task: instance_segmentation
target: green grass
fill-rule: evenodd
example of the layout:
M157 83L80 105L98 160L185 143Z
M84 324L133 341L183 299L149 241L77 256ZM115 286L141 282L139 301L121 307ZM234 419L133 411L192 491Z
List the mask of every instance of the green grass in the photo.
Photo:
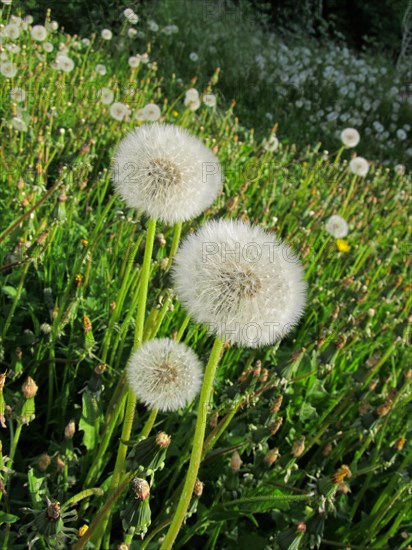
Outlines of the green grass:
M368 177L354 179L348 168L349 151L324 153L320 145L296 147L285 142L271 154L234 114L232 109L184 109L182 93L193 84L166 77L153 63L131 71L125 55L108 62L107 45L99 40L77 50L72 37L53 35L54 51L41 63L36 55L40 48L22 31L20 52L8 54L19 69L11 84L27 90L21 114L29 131L18 132L9 124L18 109L6 90L1 114L0 263L0 372L7 373L0 404L5 410L0 471L2 481L1 548L20 549L36 538L33 548L68 547L82 525L90 525L106 501L121 431L121 413L106 451L95 461L118 385L134 343L138 292L148 220L124 207L111 185L111 159L118 141L135 126L135 121L116 121L95 94L104 85L116 90L116 99L138 109L152 100L161 106L163 121L183 125L216 151L226 176L222 195L204 215L183 225L183 236L214 216L247 220L275 232L298 253L304 265L309 288L308 305L300 325L277 346L256 350L227 348L218 369L199 477L204 484L203 494L191 502L191 513L178 538L175 548L309 548L311 544L321 548L406 549L412 542L412 487L410 331L410 175L401 176L373 161ZM166 431L173 440L149 475L151 522L144 540L123 531L121 515L136 504L131 490L121 493L102 548L133 539L132 548L157 548L170 522L189 461L197 402L174 414L159 413L152 432ZM163 336L179 338L196 351L206 364L213 340L186 316L171 288L170 276L163 266L172 245L173 229L159 224L154 247L144 337ZM342 254L324 224L336 212L349 221L348 252ZM50 68L59 40L68 43L76 68L68 74ZM139 403L131 436L137 439L150 415ZM34 400L24 399L21 386L30 375L39 388ZM61 521L52 521L46 513L46 498L61 503ZM346 464L352 475L340 487L331 479ZM270 468L263 461L270 449L278 448L279 456ZM107 76L97 76L92 68L103 60L107 65ZM73 418L77 429L72 439L65 437L65 428ZM231 456L238 451L243 462L238 470L231 468ZM270 412L277 397L284 397L278 412ZM293 444L304 436L304 447L299 454ZM20 419L34 413L36 417L24 425Z

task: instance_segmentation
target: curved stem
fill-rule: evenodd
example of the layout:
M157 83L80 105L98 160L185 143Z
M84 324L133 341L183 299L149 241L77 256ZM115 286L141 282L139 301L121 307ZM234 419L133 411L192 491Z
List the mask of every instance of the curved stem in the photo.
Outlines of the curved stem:
M170 527L162 545L161 550L170 550L178 534L190 504L202 456L203 444L207 420L207 416L215 373L220 357L224 342L216 337L205 372L199 403L196 425L190 462L181 496L174 516Z
M139 437L147 438L151 431L155 422L157 415L158 411L157 409L153 409L150 413L149 417L146 422L141 432Z
M171 247L168 260L167 269L171 267L173 259L179 246L182 228L182 222L177 222L174 228L173 238Z

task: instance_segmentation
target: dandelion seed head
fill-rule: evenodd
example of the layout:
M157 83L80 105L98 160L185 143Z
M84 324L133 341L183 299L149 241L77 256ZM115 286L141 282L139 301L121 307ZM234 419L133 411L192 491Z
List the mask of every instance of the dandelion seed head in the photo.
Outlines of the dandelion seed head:
M336 239L342 239L347 236L349 230L348 225L345 219L338 215L332 215L328 220L325 227L327 232Z
M221 338L242 346L257 347L271 344L282 337L297 323L303 312L306 299L306 284L303 279L303 268L290 248L262 228L238 221L219 220L206 222L196 234L189 235L182 244L175 258L173 273L174 284L180 299L187 310L197 323L208 325L209 330Z
M214 201L222 187L222 181L220 164L214 154L198 139L177 126L154 123L149 125L143 125L129 134L120 142L114 158L114 184L117 191L129 207L145 211L148 216L170 224L190 219L198 215ZM148 116L144 108L143 113L139 111L134 116Z
M369 170L369 166L368 162L365 158L361 157L354 157L350 162L349 166L351 171L356 175L363 177L365 177L367 174Z
M344 146L349 147L354 147L359 144L360 139L360 135L358 131L356 129L352 128L347 128L342 131L340 136L342 142Z
M184 407L194 399L200 390L203 374L202 364L195 353L184 344L165 338L148 341L135 351L130 358L126 371L128 383L135 394L146 406L163 411L173 411Z
M112 39L113 35L112 31L108 29L103 29L101 32L101 37L105 40L109 41Z

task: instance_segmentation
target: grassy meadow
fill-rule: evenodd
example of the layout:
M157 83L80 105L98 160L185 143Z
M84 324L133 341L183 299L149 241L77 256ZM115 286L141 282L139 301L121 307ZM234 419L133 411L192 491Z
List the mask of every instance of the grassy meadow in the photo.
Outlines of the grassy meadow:
M245 63L256 72L257 91L235 95L243 58L232 60L216 37L216 64L207 58L205 39L196 51L190 46L190 23L178 25L165 7L156 22L144 14L119 14L118 30L100 29L91 37L69 36L52 19L32 21L4 1L1 5L0 74L1 85L0 256L0 548L5 549L153 549L170 547L164 541L176 510L191 455L198 400L177 411L155 413L138 400L134 416L128 406L124 370L137 341L166 337L187 344L206 366L214 343L210 333L186 313L173 286L169 270L178 241L212 219L242 220L274 233L294 250L302 262L308 287L306 308L299 324L280 341L260 349L224 344L207 408L207 422L196 489L173 548L288 550L310 549L407 549L412 547L411 344L411 212L410 133L411 95L401 88L406 76L382 60L365 59L328 44L321 55L314 42L279 49L277 36L265 48L263 30L246 36L256 43ZM188 129L218 157L224 176L222 191L212 205L196 218L174 227L157 222L150 265L145 260L145 247L154 226L144 213L128 208L112 187L113 156L119 141L133 129L153 122L173 124ZM339 215L349 223L348 235L338 240L325 229L331 215ZM129 474L148 481L151 497L139 499L131 487ZM347 127L359 129L360 145L345 148L338 136ZM365 176L355 174L349 164L357 154L367 159L369 168ZM259 97L259 82L269 90L267 77L279 83L256 106L256 125L251 105ZM128 443L123 469L117 471L118 453ZM141 308L145 277L149 276L146 308ZM326 71L333 84L313 85ZM283 85L277 81L283 66L290 69ZM159 432L172 438L164 447L159 444ZM131 436L124 442L124 424L130 424ZM251 59L258 49L264 61ZM374 73L377 87L366 81Z

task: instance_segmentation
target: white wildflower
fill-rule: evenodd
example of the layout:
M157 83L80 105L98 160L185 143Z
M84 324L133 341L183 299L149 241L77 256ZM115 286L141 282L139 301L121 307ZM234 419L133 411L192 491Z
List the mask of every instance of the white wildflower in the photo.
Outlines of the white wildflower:
M102 64L97 64L95 68L96 72L100 75L102 76L106 75L107 71L106 66Z
M141 122L145 120L145 113L144 108L139 108L141 109L136 110L134 114L134 118L139 121Z
M194 62L197 62L199 59L199 57L197 53L195 52L191 52L189 55L189 59Z
M20 34L20 28L15 24L7 24L2 31L2 36L14 40L18 38Z
M137 56L133 56L129 57L128 62L129 66L133 68L137 68L140 65L141 59L139 55L135 55Z
M278 138L274 135L273 135L268 139L264 139L262 143L264 149L269 152L273 152L277 150L279 147L279 142Z
M144 120L153 122L159 120L159 119L161 115L161 111L158 105L150 103L146 105L143 109L144 116Z
M403 141L407 139L407 135L406 131L402 128L401 128L396 131L396 136L398 139Z
M47 52L49 53L53 51L54 48L52 43L48 42L45 42L43 45L43 49Z
M149 20L148 23L148 28L153 32L157 32L159 30L159 26L158 25L155 21L151 20Z
M394 168L395 173L399 175L400 176L404 176L405 174L405 166L402 164L397 164Z
M332 215L326 223L326 231L336 239L341 239L347 236L349 230L348 225L345 219L338 215Z
M198 215L214 201L222 187L221 167L215 155L198 139L185 130L177 126L156 123L148 125L143 125L129 134L120 142L114 158L114 183L116 190L129 207L142 210L149 216L169 224L190 219Z
M129 28L127 32L129 38L135 38L138 33L138 31L137 30L133 28Z
M65 54L63 53L59 53L56 57L55 64L55 68L64 72L71 72L73 69L75 65L74 66L74 61Z
M27 125L22 118L18 117L13 117L12 121L11 121L13 128L19 131L23 132L27 132L28 128Z
M196 354L184 344L165 338L149 340L141 346L130 357L126 371L127 380L131 389L140 401L150 408L162 411L173 411L183 408L193 400L199 392L201 386L203 375L202 365Z
M26 98L26 94L25 90L19 87L15 87L10 90L10 96L13 102L19 103L24 102L25 98Z
M238 221L219 220L206 222L198 231L185 239L177 253L173 270L174 285L184 306L196 322L206 325L212 333L225 340L247 347L257 347L272 344L290 331L302 315L306 299L306 285L302 266L290 248L270 233L257 226Z
M7 78L13 78L17 73L17 67L10 61L5 61L0 63L0 70L1 74Z

